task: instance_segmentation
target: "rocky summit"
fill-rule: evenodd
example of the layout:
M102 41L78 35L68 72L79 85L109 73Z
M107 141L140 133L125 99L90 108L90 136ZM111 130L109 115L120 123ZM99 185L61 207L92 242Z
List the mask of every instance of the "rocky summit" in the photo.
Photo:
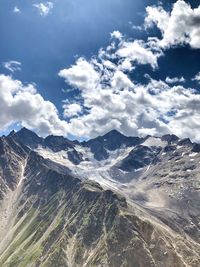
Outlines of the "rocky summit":
M176 135L167 135L160 137L148 136L144 138L136 137L127 137L115 130L91 140L82 142L72 141L60 136L50 136L43 138L31 131L24 128L17 133L13 132L0 138L0 266L5 267L200 267L200 145L193 143L188 139L181 140Z

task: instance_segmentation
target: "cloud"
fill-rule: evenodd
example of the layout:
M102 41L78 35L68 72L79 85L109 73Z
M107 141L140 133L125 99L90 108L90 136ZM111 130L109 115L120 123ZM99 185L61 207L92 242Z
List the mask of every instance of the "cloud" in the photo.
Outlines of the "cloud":
M121 71L117 70L114 74L111 80L111 85L117 92L122 90L125 89L130 89L134 87L134 85L132 81L128 78L128 76Z
M155 37L149 38L146 42L142 40L131 40L127 39L118 31L114 31L111 35L111 40L112 40L111 44L104 49L101 48L98 54L98 58L101 58L102 62L104 59L104 64L107 63L109 64L111 68L119 69L125 71L132 71L138 65L150 65L154 69L158 68L158 59L163 56L163 52L161 48L160 48L158 44L159 40Z
M154 41L149 40L147 44L140 40L132 42L136 49L135 53L128 46L132 43L123 39L118 39L113 41L106 49L100 49L98 55L89 61L84 58L79 58L74 65L59 72L59 76L63 78L71 87L79 90L80 98L83 103L75 100L71 103L65 102L63 105L63 115L68 121L61 120L57 110L53 103L44 100L33 85L25 85L9 76L0 75L0 100L1 104L0 111L0 130L4 129L14 123L20 123L27 128L34 129L41 135L55 134L58 135L66 135L69 133L79 136L85 136L90 137L113 128L120 128L120 121L124 120L125 125L124 130L129 129L133 129L134 122L129 122L128 117L123 119L116 116L124 112L129 104L130 100L129 95L134 89L135 85L125 72L134 70L136 65L141 64L149 64L153 67L157 65L156 61L160 54L154 48ZM12 61L3 65L12 72L20 69L20 62ZM101 130L95 127L98 125L101 127ZM125 112L124 117L129 115ZM122 51L127 48L129 51Z
M167 77L165 81L155 80L148 76L148 84L142 84L132 80L131 75L139 65L150 65L154 71L158 66L158 60L163 54L164 49L173 46L187 44L196 49L199 35L195 35L199 9L193 9L183 1L178 0L174 5L171 13L166 11L160 6L147 7L146 28L155 25L161 30L162 39L148 37L146 41L126 39L118 30L111 33L111 43L105 49L101 48L97 55L88 60L82 57L76 60L73 65L59 71L58 75L79 94L78 100L74 99L73 103L65 101L63 105L63 117L67 120L61 120L54 104L44 99L33 85L25 85L9 76L0 75L0 129L2 130L14 123L19 123L28 128L37 130L39 134L44 136L49 134L64 135L71 134L75 136L91 138L107 132L115 128L129 136L162 135L168 133L174 133L181 137L189 137L195 141L200 141L199 133L200 129L200 94L192 88L186 88L178 83L184 83L184 77ZM12 72L20 69L20 64L15 60L3 65ZM36 8L42 7L41 15L46 16L53 7L44 8L45 4L39 3ZM200 73L192 79L200 81ZM182 33L179 28L182 22Z
M110 34L112 39L114 36L117 42L113 41L109 46L104 49L100 49L97 57L93 57L90 62L83 58L79 58L76 63L70 68L61 70L58 75L63 78L68 83L73 87L82 90L90 88L96 88L99 83L107 83L107 80L111 79L114 70L122 76L124 71L131 71L135 69L136 65L144 65L149 64L154 69L158 67L157 61L163 54L161 49L157 45L157 38L149 38L146 44L143 40L137 40L131 41L123 39L121 32L116 31Z
M20 11L19 7L15 6L13 9L13 13L21 13L21 9Z
M113 38L117 39L122 40L123 36L121 32L117 31L113 31L111 34L111 38Z
M156 39L149 39L147 46L139 41L129 41L121 40L119 44L113 43L104 50L100 50L97 56L87 60L83 58L78 59L76 63L70 67L60 71L59 76L64 78L67 83L79 90L81 101L74 102L73 105L66 106L66 115L70 117L68 123L69 131L76 136L92 138L105 133L114 128L127 135L136 136L144 136L148 134L155 135L162 135L168 133L172 133L176 134L182 138L189 137L195 141L200 141L199 133L200 129L200 95L193 89L178 85L173 85L173 83L185 82L183 77L167 78L167 82L159 80L155 80L148 76L148 83L144 85L132 81L128 74L130 69L123 70L122 65L125 59L131 64L152 64L156 67L156 59L152 61L152 56L146 58L143 53L144 59L140 53L136 53L137 57L134 54L134 61L132 55L128 52L119 53L120 49L127 48L129 52L129 46L135 46L135 43L153 54L152 50L157 49L154 46Z
M162 6L149 6L146 8L147 14L145 21L146 28L153 27L155 24L160 31L161 31L162 37L160 41L160 46L166 49L170 47L182 45L189 45L191 48L196 49L200 48L200 7L192 9L189 4L182 0L177 0L174 4L171 12L165 11Z
M10 71L13 72L17 71L21 71L21 62L12 60L11 61L5 62L3 64L4 68L5 68Z
M81 105L76 103L71 103L73 104L65 104L64 103L63 108L64 109L63 116L66 118L70 117L69 118L79 115L82 111L82 109Z
M42 3L42 2L37 4L33 4L33 6L37 8L39 12L40 15L44 17L48 15L53 8L53 2L48 2Z
M192 80L194 81L198 81L196 82L200 83L200 71L199 74L198 72Z
M95 88L98 83L100 78L98 73L97 73L92 65L84 59L83 58L79 58L75 65L68 69L64 69L59 72L59 76L65 79L66 83L67 82L74 87L82 90L90 88Z
M66 135L68 132L68 126L67 122L60 119L56 108L52 102L47 101L38 93L36 88L32 84L24 85L19 81L12 78L12 77L1 74L0 77L0 131L5 130L9 126L15 123L19 123L27 128L36 130L37 133L43 136L50 134L61 135Z
M145 43L144 41L140 40L135 40L131 42L127 42L125 41L121 43L119 48L116 53L116 55L122 58L128 59L129 61L136 62L139 64L149 64L154 68L158 67L157 61L160 56L162 55L162 51L161 50L157 50L155 51L152 46L152 42L149 42Z
M167 81L165 82L170 84L177 83L184 83L186 81L184 77L177 77L169 78L171 77L166 77L165 81Z

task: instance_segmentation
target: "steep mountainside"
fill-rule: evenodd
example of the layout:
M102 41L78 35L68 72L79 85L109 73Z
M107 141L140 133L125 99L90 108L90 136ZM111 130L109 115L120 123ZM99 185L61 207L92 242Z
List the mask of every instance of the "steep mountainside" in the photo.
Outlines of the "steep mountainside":
M44 139L39 137L34 133L25 128L17 133L12 133L7 137L0 138L0 266L11 267L25 267L29 266L38 267L81 267L86 266L123 267L199 267L200 257L200 211L199 206L200 196L199 192L200 188L199 168L200 156L199 144L194 144L187 139L181 140L173 135L167 135L160 138L150 137L142 138L126 137L116 131L112 131L104 136L82 143L74 142L62 137L50 136Z

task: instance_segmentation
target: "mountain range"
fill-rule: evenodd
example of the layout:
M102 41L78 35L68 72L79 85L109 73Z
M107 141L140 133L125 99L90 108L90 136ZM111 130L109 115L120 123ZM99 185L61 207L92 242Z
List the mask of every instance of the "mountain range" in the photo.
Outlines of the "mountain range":
M175 267L200 267L200 144L191 142L190 139L181 139L174 135L165 135L161 137L148 136L144 137L127 137L115 130L91 140L82 142L69 140L61 136L50 136L43 138L23 127L19 132L12 131L9 135L0 137L0 266L5 267Z

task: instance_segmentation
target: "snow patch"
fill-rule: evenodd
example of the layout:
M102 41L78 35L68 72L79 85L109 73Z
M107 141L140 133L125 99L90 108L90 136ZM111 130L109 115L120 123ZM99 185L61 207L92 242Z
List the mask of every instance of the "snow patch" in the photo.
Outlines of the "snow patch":
M143 170L145 168L137 168L139 169L135 169L134 172L139 172Z
M62 165L69 167L73 167L74 165L68 158L67 152L69 151L62 150L58 152L54 152L50 149L48 148L38 147L35 151L44 158L47 159L49 159Z
M194 157L199 153L192 152L194 153L189 154L189 157Z
M163 147L163 148L167 146L169 144L165 141L163 141L159 138L155 137L150 137L143 143L141 144L144 146L153 147L151 146L159 147Z

